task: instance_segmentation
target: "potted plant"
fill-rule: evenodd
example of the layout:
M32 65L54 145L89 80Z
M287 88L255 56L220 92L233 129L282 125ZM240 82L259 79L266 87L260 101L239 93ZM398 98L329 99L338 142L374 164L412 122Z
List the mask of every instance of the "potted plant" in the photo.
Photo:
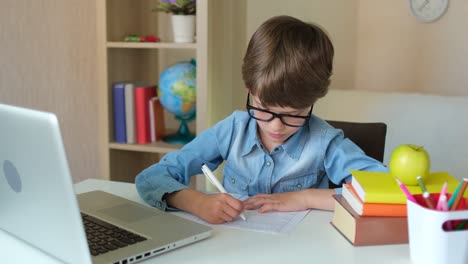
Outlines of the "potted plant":
M153 10L172 14L172 23L174 39L174 42L179 43L189 43L194 42L195 30L196 1L196 0L159 0L159 6Z

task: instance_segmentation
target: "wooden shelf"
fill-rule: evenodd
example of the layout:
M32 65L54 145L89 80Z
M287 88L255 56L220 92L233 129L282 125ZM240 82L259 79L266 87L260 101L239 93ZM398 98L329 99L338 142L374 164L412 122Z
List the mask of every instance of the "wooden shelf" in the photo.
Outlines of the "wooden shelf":
M101 164L100 177L107 179L128 182L134 182L134 176L144 169L160 160L164 154L180 149L184 145L177 145L166 143L161 141L148 144L121 144L114 142L113 89L113 84L128 81L140 81L152 84L156 84L160 75L168 66L181 61L196 59L196 120L191 130L197 134L206 129L209 123L208 80L207 76L208 68L208 4L209 0L197 0L196 30L197 34L195 43L176 43L170 42L172 38L170 16L161 12L149 12L155 7L156 2L145 0L140 1L128 0L97 0L97 37L98 49L97 56L98 70L100 137L100 156ZM150 34L161 37L165 42L123 42L123 38L129 34L142 35ZM203 190L204 180L196 183ZM168 129L173 128L170 121L165 123Z
M197 47L197 43L183 43L161 42L151 43L143 42L145 43L137 42L117 42L111 41L113 42L107 42L107 47L110 48L131 48L152 49L158 49L162 48L167 49L196 49Z
M112 149L119 150L134 151L141 152L156 153L165 154L170 152L176 150L180 149L183 145L178 145L166 143L161 141L157 141L157 142L146 144L125 144L117 143L113 142L109 143L109 148Z

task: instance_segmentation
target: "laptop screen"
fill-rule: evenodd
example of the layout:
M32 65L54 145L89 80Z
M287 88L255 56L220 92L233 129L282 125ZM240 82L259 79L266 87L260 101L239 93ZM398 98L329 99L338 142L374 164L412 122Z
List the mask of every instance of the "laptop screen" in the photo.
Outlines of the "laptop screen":
M0 220L0 229L49 254L65 262L72 263L91 263L90 257L69 169L61 137L58 121L54 114L0 104L0 170L0 209L2 216Z

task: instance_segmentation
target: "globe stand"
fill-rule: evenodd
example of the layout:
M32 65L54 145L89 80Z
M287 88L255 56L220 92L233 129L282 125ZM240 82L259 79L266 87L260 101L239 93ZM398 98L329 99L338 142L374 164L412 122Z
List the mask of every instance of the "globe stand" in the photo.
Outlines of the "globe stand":
M181 121L181 124L177 132L168 135L164 137L163 136L163 141L173 144L186 144L188 143L195 138L195 134L191 133L188 127L187 123L191 121L195 118L195 114L194 114L188 118L186 118L176 117L177 120Z

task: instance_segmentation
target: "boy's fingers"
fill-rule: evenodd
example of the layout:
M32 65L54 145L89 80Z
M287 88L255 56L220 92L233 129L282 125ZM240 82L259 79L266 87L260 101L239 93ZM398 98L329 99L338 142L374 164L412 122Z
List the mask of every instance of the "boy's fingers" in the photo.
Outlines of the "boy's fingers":
M264 213L274 211L279 211L280 207L280 203L274 202L270 202L272 203L267 203L262 205L258 210L259 213Z
M243 202L231 196L226 199L226 203L231 207L239 212L243 211L244 207Z
M228 205L226 205L223 209L223 213L229 216L230 218L225 221L231 221L235 219L240 213L241 212L237 210Z
M262 204L260 204L256 201L248 201L244 203L244 208L248 210L253 209L259 208L258 207Z
M261 195L263 196L256 196L247 200L244 204L244 207L247 209L254 209L258 208L263 205L269 203L273 202L275 200L270 199L269 196L265 196Z

